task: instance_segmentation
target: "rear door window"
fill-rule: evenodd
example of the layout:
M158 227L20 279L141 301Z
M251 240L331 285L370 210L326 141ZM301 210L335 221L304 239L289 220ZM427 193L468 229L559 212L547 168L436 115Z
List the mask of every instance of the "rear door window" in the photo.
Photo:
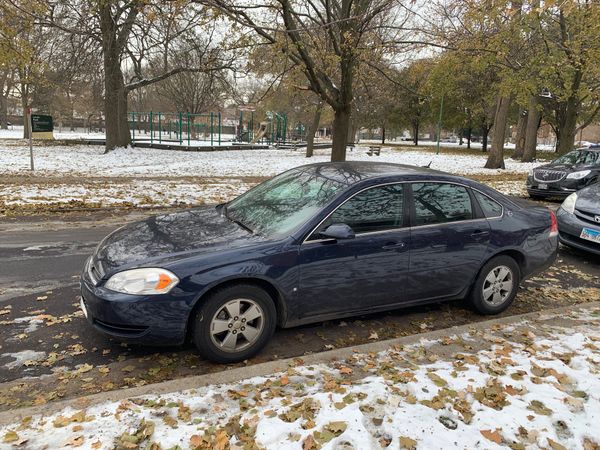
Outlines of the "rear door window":
M413 183L412 188L415 211L415 221L414 226L428 225L460 221L473 219L473 210L470 196L467 189L463 186L446 183Z

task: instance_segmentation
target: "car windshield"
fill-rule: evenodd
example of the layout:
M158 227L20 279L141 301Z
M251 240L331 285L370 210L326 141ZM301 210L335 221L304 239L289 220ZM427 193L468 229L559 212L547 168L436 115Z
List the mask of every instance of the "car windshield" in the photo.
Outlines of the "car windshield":
M315 214L335 197L336 193L348 185L335 179L317 168L308 167L291 170L275 177L257 186L226 205L225 214L231 220L252 231L267 235L283 236L291 233Z
M600 164L600 151L578 150L574 150L564 155L553 161L553 164L582 165Z

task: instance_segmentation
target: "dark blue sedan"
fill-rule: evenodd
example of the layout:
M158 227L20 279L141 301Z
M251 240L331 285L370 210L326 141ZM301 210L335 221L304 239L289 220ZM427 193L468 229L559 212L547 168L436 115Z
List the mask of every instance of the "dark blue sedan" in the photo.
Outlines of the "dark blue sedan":
M98 330L117 338L152 344L180 344L190 338L204 357L221 362L241 361L255 354L266 344L277 326L286 327L431 302L467 298L481 314L497 314L511 305L521 280L550 266L555 259L558 243L556 218L549 209L518 202L476 182L429 169L403 165L357 162L306 165L287 171L263 183L228 203L154 217L120 228L104 239L87 262L82 275L82 308L89 322Z

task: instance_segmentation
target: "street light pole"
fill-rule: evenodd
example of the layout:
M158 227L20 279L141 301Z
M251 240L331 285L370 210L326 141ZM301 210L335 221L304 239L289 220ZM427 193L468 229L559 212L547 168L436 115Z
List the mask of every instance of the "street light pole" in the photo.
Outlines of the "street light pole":
M443 112L444 99L444 95L443 93L441 100L438 122L437 127L437 147L436 154L439 154L440 150L440 144L442 116Z

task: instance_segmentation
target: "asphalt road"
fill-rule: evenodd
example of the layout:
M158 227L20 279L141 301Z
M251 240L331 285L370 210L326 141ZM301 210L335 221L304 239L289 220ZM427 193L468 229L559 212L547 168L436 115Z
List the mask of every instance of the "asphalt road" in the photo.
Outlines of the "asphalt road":
M157 348L125 345L97 333L88 325L79 309L78 276L84 261L101 239L112 230L129 221L141 218L145 213L128 213L67 215L49 218L7 219L0 220L0 409L42 403L55 399L129 386L136 386L178 377L223 370L223 366L215 365L199 359L191 345L174 348ZM247 364L285 357L300 357L308 353L423 332L483 320L460 302L453 302L372 315L345 321L333 321L292 329L278 331L266 350ZM515 303L504 315L511 315L581 302L598 300L600 284L600 258L562 247L556 265L543 276L525 283Z

